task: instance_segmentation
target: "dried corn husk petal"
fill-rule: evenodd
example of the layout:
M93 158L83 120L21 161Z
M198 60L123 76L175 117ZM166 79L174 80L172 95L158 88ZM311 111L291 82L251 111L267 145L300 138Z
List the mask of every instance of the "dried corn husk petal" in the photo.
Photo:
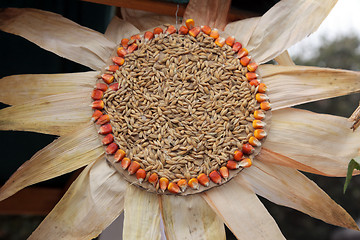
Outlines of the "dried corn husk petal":
M195 195L179 197L168 195L161 196L162 202L161 206L162 208L162 214L165 228L165 232L167 239L175 240L190 239L226 239L224 225L222 221L203 199L200 195Z
M151 30L151 29L164 24L164 23L169 24L176 25L176 20L175 15L173 16L161 15L144 11L132 9L125 8L121 8L121 15L123 19L132 24L138 29L142 32L147 30ZM151 4L153 3L148 3Z
M134 25L115 16L111 21L108 26L105 33L105 37L117 44L121 42L122 39L139 33L140 32Z
M32 234L28 240L39 239L56 239L79 240L92 239L96 237L120 215L124 207L124 197L128 183L123 180L119 174L102 159L88 166L87 166L81 174L70 187L61 200Z
M99 158L103 158L104 151L95 128L93 124L89 123L70 134L59 138L38 152L29 160L22 165L10 178L3 186L0 190L0 201L12 195L18 191L30 185L56 177L75 170L92 162Z
M322 21L324 20L338 0L331 0L327 1L319 0L306 0L302 1L294 0L286 0L279 2L263 15L260 20L251 37L247 48L258 64L264 63L274 58L279 55L291 46L317 30Z
M269 65L261 65L259 69L264 82L271 90L268 95L271 100L273 110L296 105L304 103L348 94L360 91L360 72L336 69L302 66L291 66Z
M255 18L250 18L237 21L227 24L224 31L228 34L230 35L234 35L236 41L241 43L243 46L247 46L247 45L252 34L260 19L260 17L253 17Z
M274 152L278 153L319 171L329 176L333 176L342 177L346 176L348 163L350 159L360 155L360 149L359 145L360 139L360 135L353 132L350 128L351 124L346 118L324 114L317 114L309 111L287 108L282 110L273 111L271 128L268 134L267 140L264 142L263 147L267 148Z
M72 93L76 95L76 92L82 91L86 91L90 92L93 88L98 72L94 71L89 72L58 74L34 74L16 75L5 77L0 80L0 101L12 105L19 104L23 104L35 99L51 95L66 93Z
M285 51L273 59L280 65L287 66L294 66L295 64L291 58L291 56L290 56L288 51L286 49Z
M149 240L156 239L160 240L161 236L160 231L160 209L158 197L156 194L149 193L137 187L129 185L127 188L125 198L124 228L123 229L123 239L132 239L136 240L149 239Z
M62 135L72 131L80 125L89 122L92 114L91 108L89 107L91 103L90 92L85 90L75 93L69 93L53 95L27 102L27 103L10 107L0 110L0 130L9 130L32 131L43 133L58 135Z
M238 239L255 239L259 240L276 239L285 239L274 220L263 205L251 188L249 183L240 174L231 181L218 188L214 188L206 192L202 195L207 202L213 209L223 220L224 222Z
M224 1L212 0L205 1L199 0L193 0L188 3L183 19L183 25L185 25L185 21L190 18L194 19L196 26L207 25L213 28L217 28L223 30L227 23L227 17L231 2L231 0L222 0Z
M51 51L60 56L97 70L104 66L106 62L116 45L116 44L105 38L103 34L82 26L57 14L35 9L16 9L10 8L0 12L0 29L6 32L21 36L47 50ZM47 33L45 34L38 34L40 33Z
M356 230L360 230L352 218L342 207L337 204L320 188L316 184L301 173L294 169L258 161L259 162L254 162L253 167L247 171L244 171L242 176L252 185L256 193L277 204L293 208L303 212L311 216L322 220L330 224L331 224Z

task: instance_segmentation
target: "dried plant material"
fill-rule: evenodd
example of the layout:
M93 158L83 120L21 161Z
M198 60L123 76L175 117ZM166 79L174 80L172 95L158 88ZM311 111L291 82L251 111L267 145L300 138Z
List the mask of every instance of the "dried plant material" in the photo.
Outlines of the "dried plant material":
M354 111L352 115L350 116L349 121L353 121L354 122L351 128L354 132L360 125L360 103L358 107L355 111Z

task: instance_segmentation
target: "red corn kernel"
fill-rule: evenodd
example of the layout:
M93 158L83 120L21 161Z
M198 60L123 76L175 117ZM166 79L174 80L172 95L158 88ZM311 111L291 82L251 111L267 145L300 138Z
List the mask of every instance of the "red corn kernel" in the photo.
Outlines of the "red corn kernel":
M167 188L169 192L177 194L178 193L180 193L180 189L178 185L176 183L173 182L169 183L169 184Z
M243 145L242 149L243 153L247 154L248 155L252 154L255 150L253 146L252 146L248 143L247 143Z
M271 109L271 104L268 102L262 102L261 101L260 106L261 109L266 111Z
M233 156L235 161L240 161L243 157L243 153L239 150L235 150L234 155L235 156Z
M226 165L227 168L231 170L238 169L239 167L238 163L235 161L229 160Z
M113 142L114 138L113 134L109 134L107 135L102 139L102 143L105 145L107 145Z
M140 169L141 166L140 165L137 161L132 161L128 169L128 171L130 175L135 174L138 169Z
M136 172L136 177L139 181L140 185L142 183L146 176L146 173L144 169L138 169Z
M115 154L114 156L115 162L120 162L126 155L125 151L121 149L118 149Z
M123 57L113 57L112 60L114 63L120 66L124 64L125 61Z
M244 57L248 55L248 50L244 48L242 48L238 51L237 56L239 58L240 58Z
M185 35L188 33L189 29L185 26L181 26L178 32L180 33L178 34Z
M222 177L226 180L228 179L229 175L229 171L227 167L225 166L224 166L220 168L219 171Z
M235 42L232 48L235 52L237 52L242 48L242 44L238 42Z
M223 46L225 43L225 39L221 37L219 37L215 40L215 44L220 47L224 47Z
M262 129L255 129L254 132L254 136L258 139L260 140L266 137L267 135L267 133Z
M253 72L255 72L256 71L258 67L257 63L253 62L247 65L248 71Z
M127 50L129 54L130 53L131 53L135 51L138 47L139 46L135 43L134 43L130 45Z
M117 65L111 65L106 68L107 71L116 72L119 68L119 66Z
M250 57L246 56L244 58L243 56L240 60L241 65L243 66L247 66L250 62L251 61Z
M163 33L163 29L159 27L156 27L156 29L155 27L153 31L154 35Z
M125 48L129 47L128 46L129 39L125 38L121 40L121 45Z
M104 107L104 102L101 100L96 100L91 104L93 105L91 105L93 109L95 109L102 110Z
M264 83L260 83L259 85L258 92L261 93L265 93L267 91L267 87Z
M93 100L98 100L102 99L103 95L103 91L96 89L95 88L92 92L91 96Z
M110 124L104 124L106 125L102 125L99 130L99 134L105 135L110 133L112 132L112 128Z
M176 33L176 29L175 26L172 25L168 26L168 27L166 31L167 34L171 34Z
M219 173L215 170L211 172L210 171L209 177L211 180L212 181L217 184L220 184L221 182L221 177Z
M240 166L244 168L247 168L251 166L252 164L252 160L249 158L247 158L245 159L240 162Z
M144 35L145 40L149 41L150 40L154 37L154 33L149 31L146 31Z
M130 166L131 162L131 160L130 159L125 157L125 159L124 157L121 161L121 167L125 170Z
M117 91L119 88L119 83L115 83L111 85L110 84L109 89L111 89L113 91Z
M111 143L107 146L105 151L106 151L107 154L114 154L118 149L118 145L114 142Z
M189 30L189 35L193 37L196 37L200 32L200 28L198 27L193 27L193 28Z
M141 38L142 37L138 34L132 36L131 35L130 40L140 40Z
M195 178L191 178L188 182L189 187L195 190L198 190L199 188L199 183L197 179Z
M163 177L162 178L161 177L159 181L160 189L164 192L166 190L169 184L169 180L167 178Z
M252 72L249 72L245 74L245 75L249 82L250 81L254 79L257 79L258 75L256 73Z
M99 118L100 118L101 115L102 117L102 112L98 110L95 110L92 116L92 119L90 119L94 122Z
M104 92L106 91L108 87L107 84L101 83L96 83L95 88Z
M195 25L195 23L193 19L187 19L185 23L187 28L190 29L192 29Z
M149 178L148 181L149 183L153 184L154 188L155 187L158 181L158 174L156 173L152 173Z
M251 136L249 140L249 142L252 146L256 147L260 147L261 146L261 142L256 138L253 136Z
M215 39L217 39L219 37L219 33L217 29L212 29L209 36Z
M232 47L234 44L235 40L234 36L230 36L226 38L225 43L230 46Z
M260 81L256 79L254 79L250 81L249 84L256 87L260 84Z
M260 120L254 120L252 123L253 128L257 129L265 127L266 123Z
M255 97L258 103L259 102L263 102L269 100L268 96L266 94L262 93L257 93L255 96Z
M206 24L205 26L201 26L201 31L206 34L209 35L210 34L212 29L208 26Z
M206 187L209 186L209 182L210 182L209 178L205 175L207 174L202 173L198 176L197 177L197 178L200 184Z
M187 190L188 184L186 179L180 179L177 183L177 184L182 192L185 192L186 188Z
M123 47L119 47L117 50L117 55L120 57L124 57L127 53L126 49Z
M108 84L111 84L114 80L114 76L111 74L102 74L101 76L104 82Z
M261 120L265 118L265 113L261 110L255 110L254 113L254 118L258 120Z
M97 119L96 124L101 125L105 124L110 122L110 118L109 115L105 114L101 116L100 116L98 120Z

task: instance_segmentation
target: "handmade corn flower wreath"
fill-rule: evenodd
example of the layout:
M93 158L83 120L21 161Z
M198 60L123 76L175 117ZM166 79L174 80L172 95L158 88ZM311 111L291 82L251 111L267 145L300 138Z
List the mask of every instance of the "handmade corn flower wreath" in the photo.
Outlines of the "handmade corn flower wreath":
M346 176L348 160L360 154L360 135L351 131L351 124L344 118L288 108L301 103L348 94L360 90L360 74L356 72L312 67L294 66L286 52L286 48L315 31L337 1L294 1L280 1L262 17L224 24L229 3L203 6L203 2L190 1L185 15L191 17L177 29L172 18L143 14L124 9L123 15L126 21L115 18L104 35L82 27L58 15L33 9L8 9L0 13L0 30L20 35L57 54L88 66L96 71L75 74L10 76L2 79L0 101L16 105L0 111L0 127L4 130L23 130L62 135L61 137L36 154L17 171L0 190L0 200L5 199L25 187L88 165L53 210L29 239L89 239L98 235L124 210L124 239L160 239L160 218L162 218L167 239L184 239L188 238L225 239L224 222L239 239L285 239L277 225L256 196L258 194L278 204L294 208L331 224L358 230L355 221L324 192L297 170L329 176ZM209 9L218 11L213 20L203 17ZM262 64L274 58L280 65ZM18 84L25 81L29 84Z

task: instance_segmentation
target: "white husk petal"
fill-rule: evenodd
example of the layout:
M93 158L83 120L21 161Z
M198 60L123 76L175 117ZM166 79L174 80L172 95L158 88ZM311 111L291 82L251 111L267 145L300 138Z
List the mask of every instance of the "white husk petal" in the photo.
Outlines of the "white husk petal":
M243 47L245 47L246 48L251 36L252 36L254 30L258 23L260 19L260 17L253 17L255 18L250 18L230 23L225 27L224 31L231 36L233 35L234 36L236 41L241 43Z
M105 33L105 37L117 44L119 44L123 38L128 38L128 40L131 36L139 33L139 31L134 25L115 16L111 21L108 26Z

